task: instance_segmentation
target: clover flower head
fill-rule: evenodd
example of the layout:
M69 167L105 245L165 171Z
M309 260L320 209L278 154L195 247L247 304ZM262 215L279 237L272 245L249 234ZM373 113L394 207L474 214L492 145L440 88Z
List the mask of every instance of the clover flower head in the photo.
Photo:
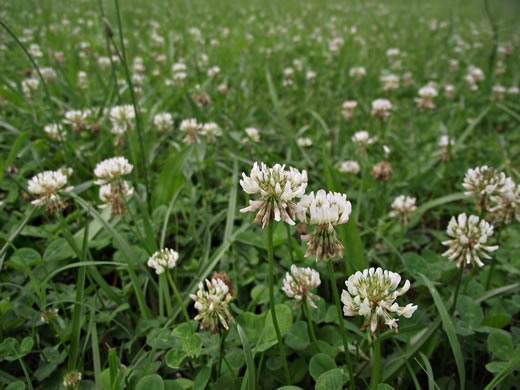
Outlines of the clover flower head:
M398 75L392 74L386 74L382 76L381 76L380 80L383 84L383 88L385 92L388 92L396 90L399 88L400 79Z
M291 225L296 223L292 220L299 210L299 206L295 203L294 199L302 197L307 186L307 172L304 170L301 172L292 167L285 171L285 165L277 164L270 168L264 163L259 164L255 161L249 177L244 173L240 184L245 192L252 195L261 195L260 200L249 200L249 206L240 210L242 212L254 212L258 210L254 223L262 221L262 227L273 220L278 221L282 220Z
M246 143L249 139L250 140L254 142L257 143L260 141L260 137L259 132L256 128L246 128L245 131L247 135L247 138L245 139Z
M91 113L87 110L68 110L64 116L63 123L71 126L74 132L78 132L86 127L88 115Z
M186 119L181 122L179 129L187 134L183 140L185 143L190 144L195 142L200 143L199 135L202 125L196 121L196 119L192 118L190 119Z
M208 77L212 78L219 74L220 72L220 67L216 66L214 66L209 69L208 69L207 73Z
M485 265L480 258L492 259L487 253L496 251L499 246L493 246L485 245L487 241L493 234L493 226L483 219L482 220L477 216L472 215L468 218L464 212L456 217L452 217L447 228L447 234L452 238L441 243L450 248L441 255L448 257L449 260L456 261L459 268L464 263L469 264L475 263L481 267Z
M82 374L79 371L75 370L69 372L64 375L63 379L63 383L64 387L68 388L72 388L76 387L79 382L80 382L82 378Z
M491 95L492 100L497 101L502 101L506 92L506 88L504 86L500 85L494 85L492 88L492 97Z
M202 127L199 133L205 136L206 136L206 140L211 143L215 142L217 137L223 134L219 127L216 123L211 122L209 123L205 123Z
M410 213L416 210L416 198L403 195L400 195L394 199L391 206L393 210L388 214L392 217L399 217L401 225L407 225L410 221Z
M308 147L312 146L313 143L311 138L305 137L299 137L297 140L297 145L301 147Z
M230 288L229 278L221 276L223 274L214 274L211 280L206 279L205 283L200 282L198 286L198 290L196 294L191 294L190 298L195 301L194 307L199 311L194 320L201 320L200 328L208 330L212 333L218 332L221 327L227 330L229 329L228 322L235 323L234 319L230 312L229 304L234 297Z
M440 157L441 161L446 161L450 159L452 154L453 154L453 146L455 145L455 141L447 135L444 135L440 137L438 144L440 151Z
M44 130L49 136L51 138L57 141L59 141L63 140L64 136L65 136L64 131L61 125L61 124L52 123L45 126L44 125Z
M415 100L419 108L428 109L433 109L436 107L432 99L438 95L437 89L431 85L427 85L419 89L418 93L420 97L415 99Z
M350 68L349 73L350 77L352 77L358 80L360 80L364 77L366 76L366 71L364 67L361 66L358 66Z
M320 297L310 292L313 289L318 287L321 283L320 276L318 272L310 268L297 267L294 263L291 267L290 272L287 272L283 283L282 290L286 293L289 298L293 298L297 301L294 307L298 307L301 304L303 299L307 299L312 308L317 308L317 307L313 300L318 300Z
M360 172L360 167L358 162L353 160L349 160L347 161L343 161L340 165L338 169L340 172L345 173L356 175Z
M359 154L362 154L366 152L366 146L372 144L376 142L376 138L371 138L366 130L360 130L362 131L357 131L351 138L353 142L357 145L357 150L355 151Z
M133 121L135 118L135 113L133 105L118 105L120 106L115 106L110 109L109 117L112 124L112 133L116 134L116 144L121 144L122 140L122 135L127 131L133 127Z
M65 207L65 203L60 196L60 192L70 192L73 187L65 187L67 183L67 173L63 170L59 170L57 171L45 171L34 176L28 183L28 191L34 195L39 196L39 198L30 202L36 206L41 206L45 204L47 211L60 211Z
M392 109L392 105L390 101L386 99L377 99L372 102L372 109L371 114L376 117L382 120L386 120L389 118L391 109Z
M156 274L162 274L167 269L173 269L176 265L176 263L179 257L178 253L172 249L165 249L160 250L156 252L148 259L147 264L148 267L155 269Z
M320 261L334 258L337 254L342 258L343 246L341 242L337 237L334 226L347 223L352 210L351 204L347 199L345 194L331 192L327 193L323 190L319 190L315 195L313 191L308 195L303 195L298 205L299 209L298 218L304 223L315 225L316 229L310 234L302 235L301 238L304 242L308 242L308 246L305 256L316 255L316 260Z
M515 185L511 178L507 177L504 173L486 165L475 168L471 168L466 172L462 186L468 191L464 193L468 196L472 196L476 198L475 201L478 208L484 207L489 210L489 197L493 195L502 195L513 192L515 188Z
M133 165L129 163L127 159L123 157L112 157L114 158L107 159L97 164L93 174L99 179L94 182L97 184L102 185L116 181L122 176L130 173L133 169Z
M376 332L380 319L388 328L398 330L398 319L394 318L391 313L410 318L417 309L418 305L409 304L403 307L400 306L394 301L400 296L406 293L410 287L410 283L407 279L402 288L398 288L401 281L401 276L396 273L378 268L374 268L366 269L362 272L359 271L349 277L345 283L348 290L342 290L341 300L344 305L343 311L344 315L349 317L359 315L365 317L365 322L364 327L370 327L372 333Z
M347 119L352 119L353 115L354 115L354 111L358 104L357 101L345 101L342 106L343 110L342 111L343 116Z
M511 223L513 219L515 219L520 222L520 185L517 185L513 191L504 194L498 195L493 195L489 198L494 204L490 209L491 217L494 222L502 222L507 224Z
M392 173L392 168L391 164L387 161L384 161L384 160L374 165L371 171L371 175L377 180L385 181L389 180L390 177Z
M173 123L172 114L166 112L163 112L156 114L153 119L153 122L159 132L168 132L172 130L173 130Z
M35 93L39 86L40 82L41 81L37 78L32 77L30 78L24 79L21 84L23 93L29 98L31 97L33 93Z

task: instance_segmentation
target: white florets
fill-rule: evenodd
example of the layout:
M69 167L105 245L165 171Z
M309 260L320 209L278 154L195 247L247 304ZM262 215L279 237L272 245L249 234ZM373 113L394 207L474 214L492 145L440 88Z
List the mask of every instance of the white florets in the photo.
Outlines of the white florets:
M172 114L166 112L162 112L155 115L153 119L153 122L159 132L168 132L172 130L173 130L173 121Z
M357 175L360 171L360 167L358 162L353 160L349 160L347 161L343 161L340 165L338 169L339 171L343 173L347 173Z
M378 268L369 268L350 276L345 283L348 290L342 290L341 300L344 305L343 312L345 316L352 316L359 315L365 317L365 326L370 326L371 332L375 334L380 319L391 329L398 329L398 319L392 317L391 313L395 313L406 318L410 318L417 309L418 305L409 304L403 307L400 306L394 301L400 296L406 293L410 287L410 283L407 279L402 288L397 289L402 277L399 274Z
M93 174L99 178L94 182L99 185L103 185L109 183L118 179L122 176L130 173L133 169L133 165L129 163L127 159L123 157L112 157L114 158L107 159L97 164Z
M148 259L147 264L148 267L155 269L156 274L162 274L167 269L173 269L176 265L176 263L179 257L178 253L172 249L166 249L166 248L156 252Z
M305 297L310 305L315 308L317 307L313 301L320 298L318 296L311 293L310 290L318 287L321 283L320 276L318 272L310 268L300 268L293 264L291 267L291 273L287 272L283 284L282 290L286 293L289 298L293 298L297 300L299 305Z

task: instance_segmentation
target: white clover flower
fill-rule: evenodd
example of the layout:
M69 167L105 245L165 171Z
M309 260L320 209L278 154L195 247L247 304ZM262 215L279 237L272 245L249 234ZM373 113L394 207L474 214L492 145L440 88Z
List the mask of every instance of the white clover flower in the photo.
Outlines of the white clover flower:
M450 159L453 154L453 148L455 144L455 141L448 136L444 135L440 137L438 144L440 152L440 160L442 161L446 161Z
M289 171L285 171L285 165L276 164L271 168L262 162L260 166L255 162L249 177L242 173L243 179L239 182L244 191L249 194L257 194L261 195L260 200L249 200L249 206L240 210L242 212L254 212L258 210L254 222L258 222L262 221L262 229L268 223L273 220L278 221L282 220L291 225L296 224L293 220L295 215L300 209L293 199L303 197L307 184L307 173L304 169L301 173L296 169L290 166Z
M450 59L449 62L449 71L452 72L456 72L458 70L459 66L459 61L455 59Z
M366 130L362 130L355 133L354 134L351 138L353 142L357 145L357 150L355 151L359 154L362 154L366 152L366 146L372 144L376 142L376 138L370 138L369 134Z
M43 67L39 69L42 76L46 82L50 82L54 80L57 76L56 72L53 68L49 67Z
M160 250L156 252L148 259L147 264L148 267L155 269L156 274L162 274L167 269L173 269L176 265L177 261L179 257L179 253L172 249L165 249Z
M385 159L388 159L390 155L391 151L391 150L387 145L383 145L383 148Z
M371 268L351 275L345 283L348 290L342 290L341 300L344 305L343 311L344 315L349 317L357 315L365 317L365 322L364 327L370 326L371 332L375 333L378 327L379 318L389 327L387 328L398 330L398 319L394 318L390 313L395 313L406 318L410 318L417 309L418 305L409 304L403 307L400 306L394 301L400 296L406 293L410 287L410 283L407 279L402 288L397 289L402 277L396 273L378 268L377 269Z
M399 76L392 74L387 74L382 76L381 76L380 80L383 84L383 88L385 92L388 92L396 90L399 88L399 82L400 80Z
M97 59L98 66L99 66L101 71L105 72L109 70L111 66L111 62L109 57L102 56Z
M256 143L257 143L260 141L260 137L259 132L257 129L253 128L246 128L245 131L247 135L248 138L245 139L245 141L250 140Z
M81 380L82 379L82 375L79 371L75 370L69 372L64 375L63 380L63 386L67 388L75 388Z
M60 196L60 192L70 192L73 187L66 187L67 181L67 173L63 170L59 170L57 171L45 171L34 176L28 183L28 191L34 195L39 196L39 198L30 202L36 206L41 206L45 204L47 211L59 211L65 207L65 203Z
M401 225L406 225L410 222L410 218L409 214L416 210L416 197L410 197L403 195L399 195L401 196L396 197L393 202L391 206L393 210L388 214L392 217L399 217Z
M514 190L500 195L492 195L490 198L491 202L495 203L490 209L492 219L496 222L502 222L507 224L511 223L513 219L515 219L520 222L520 184Z
M62 141L65 135L65 134L61 124L58 124L55 123L44 126L44 131L53 139L57 141Z
M390 115L390 110L392 109L392 105L390 101L386 99L377 99L372 102L372 109L371 114L376 117L381 118L379 119L386 120Z
M233 298L232 290L230 288L229 278L216 277L215 273L211 280L206 279L205 283L199 282L197 294L191 294L190 298L195 301L194 307L199 311L194 320L201 320L200 328L208 330L212 333L217 333L221 325L226 330L230 329L227 322L236 323L229 309L229 304Z
M112 157L114 158L107 159L97 164L93 174L99 179L95 181L95 184L102 185L110 183L118 180L122 176L130 173L133 169L133 165L129 163L127 159L123 157Z
M399 49L397 48L389 48L386 52L386 54L389 60L393 61L394 60L401 54Z
M78 85L81 86L79 87L84 89L88 88L88 77L87 73L83 71L79 71L78 74Z
M313 191L308 195L303 195L298 205L299 210L297 214L299 219L304 223L310 224L316 226L315 231L310 234L300 236L303 241L308 242L308 246L305 256L316 255L316 261L331 259L338 255L342 258L343 246L339 240L333 227L348 222L352 209L351 203L347 199L345 194L331 192L327 193L323 190L319 190L315 195Z
M321 283L320 276L318 272L310 268L297 267L297 266L293 264L290 269L291 273L287 272L283 284L282 290L286 293L288 297L297 300L295 307L299 306L302 302L302 300L306 298L311 307L316 308L317 307L313 300L320 300L319 296L315 295L309 291L318 287Z
M428 85L419 89L418 93L420 97L415 99L415 100L419 108L428 109L433 109L435 108L435 104L433 102L433 98L437 96L438 94L437 90L433 87Z
M175 63L172 67L173 74L174 73L185 73L187 70L187 68L185 64L183 63Z
M366 76L366 72L365 68L361 66L356 66L358 67L354 67L350 68L349 73L350 77L352 77L358 80L360 80Z
M346 120L347 119L352 119L354 112L354 111L358 104L357 101L345 101L342 106L343 110L342 109L342 113Z
M212 143L216 142L216 137L218 137L222 135L222 133L219 127L216 123L211 122L209 123L205 123L202 127L199 133L207 137L206 138L207 142Z
M43 55L39 45L35 43L31 43L33 44L30 44L28 50L32 57L42 57Z
M71 110L66 112L62 121L63 123L71 126L74 132L78 132L86 127L87 123L87 119L90 113L90 110Z
M505 87L501 85L494 85L492 88L492 95L491 99L495 101L502 101L506 92L507 91Z
M219 74L220 72L220 68L218 66L214 66L209 69L208 69L207 73L208 77L212 78Z
M343 161L340 165L338 169L340 172L345 173L356 175L360 172L360 167L358 162L353 160L349 160L347 161Z
M166 112L163 112L156 114L153 119L153 122L159 132L168 132L172 130L173 130L173 121L172 114Z
M190 144L195 142L200 143L199 135L202 125L197 122L195 118L186 119L182 121L179 128L181 131L187 133L183 140L185 143Z
M21 86L22 86L22 90L26 97L30 98L33 94L38 89L40 82L41 81L37 78L28 78L23 80Z
M445 86L444 84L444 96L448 99L452 99L454 96L455 88L454 86L450 84L446 84Z
M317 73L314 71L313 71L310 70L306 72L306 79L311 81L316 79Z
M517 86L513 86L511 87L507 90L508 94L512 95L516 95L520 94L520 88L517 87Z
M312 146L313 142L312 142L311 138L305 137L299 137L297 140L297 145L301 147L308 147Z
M492 252L497 250L499 246L492 246L484 245L493 234L493 226L484 220L480 220L478 216L471 215L468 219L465 213L461 213L457 218L453 217L450 221L447 228L447 233L452 239L442 242L442 244L450 248L441 255L448 257L449 260L456 261L458 267L465 262L467 264L475 263L481 267L485 265L479 258L492 259L486 252Z
M466 172L462 186L468 191L464 193L468 196L472 196L476 198L475 200L477 207L484 207L489 210L489 197L493 195L504 195L515 190L515 185L511 178L507 177L504 173L497 170L491 167L485 165L474 169L470 169Z

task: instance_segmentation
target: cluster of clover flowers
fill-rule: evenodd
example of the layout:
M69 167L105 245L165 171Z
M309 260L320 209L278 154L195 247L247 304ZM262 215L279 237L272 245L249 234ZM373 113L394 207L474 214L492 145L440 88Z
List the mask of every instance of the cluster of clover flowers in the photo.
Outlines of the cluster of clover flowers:
M335 227L348 222L352 208L345 194L322 191L306 195L307 172L277 164L272 167L255 163L249 176L244 173L240 183L246 194L259 196L240 212L257 212L254 222L262 222L262 227L268 227L267 242L269 265L269 285L270 311L277 336L287 383L291 381L284 348L277 320L274 302L274 260L272 238L274 221L295 225L295 220L314 226L314 231L300 237L308 246L305 256L316 256L317 261L327 261L332 290L339 318L359 315L365 318L364 328L369 328L374 340L374 361L371 388L379 378L379 330L383 324L397 332L398 320L395 315L410 318L418 307L414 304L400 306L394 301L409 290L411 284L408 280L399 288L401 278L399 274L379 268L369 268L349 276L341 295L342 310L331 259L343 255L343 246L337 237ZM520 187L502 172L486 166L468 170L463 183L467 195L474 197L479 216L462 214L452 218L447 228L448 240L441 243L449 248L443 255L456 262L460 270L450 312L454 311L464 268L474 265L483 266L482 259L490 259L489 253L497 250L498 246L485 245L495 230L486 219L494 223L510 223L514 219L520 221ZM235 297L231 282L226 273L214 273L211 278L199 283L197 293L190 296L198 313L194 319L201 322L200 327L213 333L229 329L229 323L235 322L228 305ZM112 206L112 215L124 215L126 200L134 191L122 177L132 171L133 167L124 157L115 157L101 162L95 168L96 184L100 185L99 195L103 203L100 207ZM66 205L61 195L74 189L66 184L72 172L65 168L57 171L46 171L35 176L28 182L28 191L39 198L31 202L37 206L46 206L47 210L59 213ZM321 285L320 274L314 269L297 267L294 263L285 276L282 290L304 308L314 345L319 349L310 317L310 307L316 307L313 301L320 298L310 291ZM165 273L188 324L190 318L169 271L176 266L179 256L175 250L165 248L153 254L146 264L160 274ZM350 378L354 378L343 321L339 320ZM487 283L488 289L494 264L492 264Z

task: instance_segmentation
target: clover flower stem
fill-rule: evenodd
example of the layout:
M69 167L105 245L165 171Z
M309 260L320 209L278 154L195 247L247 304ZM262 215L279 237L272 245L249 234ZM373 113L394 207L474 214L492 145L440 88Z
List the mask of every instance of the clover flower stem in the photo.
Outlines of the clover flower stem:
M486 282L485 288L487 289L485 290L489 290L490 285L492 277L492 276L496 262L497 261L493 258L491 261L491 265L490 268ZM497 233L497 243L501 242L500 241L501 231L503 230L499 229Z
M455 309L458 296L461 282L462 276L464 270L464 266L463 263L460 267L460 268L457 280L456 288L452 305L450 309L450 315L452 315Z
M222 362L224 357L224 346L225 340L228 334L228 331L222 331L221 329L220 334L219 353L219 357L217 373L217 378L220 377L221 373Z
M274 292L274 279L273 275L274 271L273 238L273 222L269 222L267 232L267 243L269 266L269 292L270 306L273 323L277 337L281 357L284 369L286 384L289 385L291 384L289 369L288 368L285 350L278 323L275 309Z
M348 348L348 344L344 327L342 310L335 277L332 261L328 260L327 262L330 276L334 299L336 305L339 325L345 351L345 356L350 379L349 384L350 389L355 389L354 377L353 372L352 363L350 355Z
M307 319L310 335L313 342L318 352L321 352L315 333L314 326L312 322L310 312L309 305L307 299L307 297L304 297L303 302L303 310Z
M476 272L477 268L478 267L473 267L470 273L470 274L466 280L464 284L464 286L462 290L462 294L465 294L469 285L469 284L473 277Z
M373 341L373 346L374 350L373 351L372 372L370 384L370 390L376 390L380 381L381 372L380 368L381 352L381 339L379 333L379 329L376 331L375 338Z
M289 248L288 248L290 260L291 264L294 264L294 261L292 249L292 238L289 225L287 224L285 224L287 235Z
M187 323L190 327L190 330L193 332L191 325L190 318L188 314L185 306L180 295L172 278L171 274L169 270L166 270L166 275L167 273L168 280L171 286L175 296L180 306L184 316Z
M168 290L168 285L167 276L163 274L162 273L159 277L159 293L160 291L159 297L160 310L163 311L163 307L165 304L166 308L166 312L169 318L170 317L171 317L173 309L172 306L171 297Z

